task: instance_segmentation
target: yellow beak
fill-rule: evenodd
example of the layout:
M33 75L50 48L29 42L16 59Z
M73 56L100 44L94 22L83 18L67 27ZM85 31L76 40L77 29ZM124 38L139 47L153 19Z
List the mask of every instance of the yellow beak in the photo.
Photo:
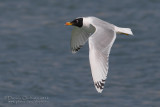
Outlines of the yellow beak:
M68 25L66 26L71 25L73 24L70 22L66 22L65 25Z

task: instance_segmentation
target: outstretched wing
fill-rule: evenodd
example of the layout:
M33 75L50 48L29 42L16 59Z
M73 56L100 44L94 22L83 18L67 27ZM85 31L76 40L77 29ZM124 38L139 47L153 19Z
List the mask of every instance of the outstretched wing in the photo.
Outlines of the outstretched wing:
M90 29L86 29L82 27L82 28L77 27L75 26L72 31L71 40L71 47L72 53L76 53L87 41L90 35L93 34L94 30L95 32L95 29L91 24L89 28Z
M114 31L110 29L96 28L96 29L95 33L91 36L89 38L89 49L90 47L89 55L91 70L94 83L95 87L100 94L103 90L106 78L107 78L108 68L108 64L109 54L113 43L114 43L116 36L115 32Z

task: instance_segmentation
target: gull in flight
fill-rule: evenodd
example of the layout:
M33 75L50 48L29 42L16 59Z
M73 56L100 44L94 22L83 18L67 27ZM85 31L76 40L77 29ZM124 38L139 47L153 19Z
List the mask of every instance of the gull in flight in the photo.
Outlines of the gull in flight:
M89 43L89 56L91 71L93 79L94 84L97 91L100 93L102 92L104 87L105 81L107 77L108 71L108 61L111 48L116 38L116 33L118 34L133 35L133 34L130 28L124 28L118 27L114 25L95 17L79 17L70 22L66 22L65 25L72 25L74 26L72 31L71 38L71 47L72 53L76 53L87 41L88 39Z

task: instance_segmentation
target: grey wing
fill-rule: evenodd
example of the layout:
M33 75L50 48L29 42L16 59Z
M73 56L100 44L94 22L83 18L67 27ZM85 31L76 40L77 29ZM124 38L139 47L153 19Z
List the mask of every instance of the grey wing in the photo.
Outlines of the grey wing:
M95 30L96 29L92 26L91 25L89 30L83 29L85 28L74 27L72 31L71 38L71 47L72 53L76 53L87 41L89 37Z
M93 35L89 37L89 49L90 47L89 55L91 70L94 83L95 87L100 94L103 90L106 78L107 78L108 68L108 62L110 50L112 46L113 42L114 43L116 36L115 32L112 30L100 28L100 30L98 27L97 29Z

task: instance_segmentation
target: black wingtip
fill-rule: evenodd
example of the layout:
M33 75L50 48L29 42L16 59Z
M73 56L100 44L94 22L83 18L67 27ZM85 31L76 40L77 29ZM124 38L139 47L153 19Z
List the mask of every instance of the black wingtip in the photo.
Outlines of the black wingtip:
M94 85L95 85L97 89L99 89L103 90L104 88L105 80L102 79L102 80L94 83Z
M73 54L74 53L75 53L80 50L80 48L84 45L79 45L79 46L71 49Z

